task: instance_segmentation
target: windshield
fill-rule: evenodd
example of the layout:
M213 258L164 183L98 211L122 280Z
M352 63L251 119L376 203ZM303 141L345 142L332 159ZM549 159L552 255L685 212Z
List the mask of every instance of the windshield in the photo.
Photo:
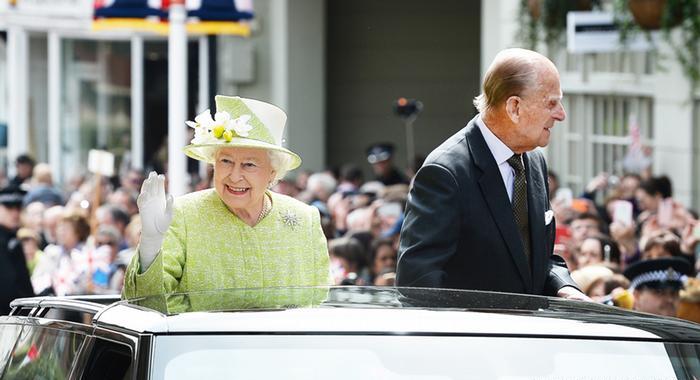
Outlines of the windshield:
M632 380L691 379L700 377L700 345L626 341L598 340L452 336L247 336L161 336L156 338L153 373L153 379L229 378L262 379L419 379L423 380L444 379L626 379Z

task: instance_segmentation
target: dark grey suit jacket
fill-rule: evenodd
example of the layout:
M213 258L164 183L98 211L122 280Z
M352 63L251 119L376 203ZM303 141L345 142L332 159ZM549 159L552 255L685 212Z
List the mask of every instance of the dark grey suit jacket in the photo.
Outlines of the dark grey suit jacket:
M527 178L529 220L532 254L531 267L528 263L500 171L474 119L467 126L448 139L430 154L417 174L411 189L401 234L397 275L397 285L485 290L528 294L555 295L560 288L568 285L576 287L562 258L552 254L555 231L555 221L545 226L545 213L549 208L546 161L538 150L523 155Z

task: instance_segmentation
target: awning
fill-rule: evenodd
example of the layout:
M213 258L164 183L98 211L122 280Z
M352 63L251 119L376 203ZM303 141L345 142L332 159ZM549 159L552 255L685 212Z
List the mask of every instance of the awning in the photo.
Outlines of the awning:
M154 32L160 34L167 35L169 30L168 23L168 16L169 0L95 0L93 30L108 30L121 29ZM248 22L253 19L252 1L218 0L188 0L186 4L187 14L187 31L191 34L222 34L244 36L250 36L250 26Z

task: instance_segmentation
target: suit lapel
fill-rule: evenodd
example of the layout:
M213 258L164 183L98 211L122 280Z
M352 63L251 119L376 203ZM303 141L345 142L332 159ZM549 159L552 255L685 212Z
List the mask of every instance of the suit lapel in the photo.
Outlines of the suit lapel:
M512 207L505 188L504 183L497 165L477 125L472 121L466 135L472 159L475 165L482 171L478 181L482 195L499 230L502 237L527 289L532 290L532 278L524 252L524 248L513 215Z
M544 261L546 259L545 248L545 234L544 215L547 201L544 180L545 177L538 160L533 153L527 153L524 160L527 178L529 222L532 248L531 253L532 257L533 279L534 279L533 288L536 291L544 286L543 282L545 277L543 272L545 268Z

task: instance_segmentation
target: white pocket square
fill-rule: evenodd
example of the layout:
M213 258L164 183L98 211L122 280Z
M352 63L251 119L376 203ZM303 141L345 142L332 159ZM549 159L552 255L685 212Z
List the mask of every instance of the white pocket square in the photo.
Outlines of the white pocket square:
M545 223L545 225L549 225L552 221L554 217L554 213L553 210L547 210L544 215Z

